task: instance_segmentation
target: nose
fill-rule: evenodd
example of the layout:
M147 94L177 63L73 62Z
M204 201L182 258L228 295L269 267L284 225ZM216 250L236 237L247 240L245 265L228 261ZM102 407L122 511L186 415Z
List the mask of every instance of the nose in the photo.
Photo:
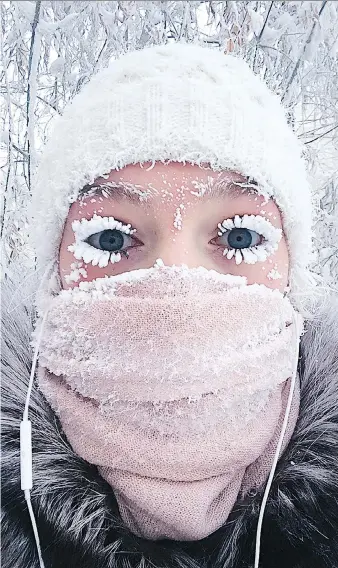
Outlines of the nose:
M202 266L205 268L210 270L215 268L215 265L210 256L204 248L195 241L180 236L176 234L170 239L163 240L156 248L154 263L159 257L164 263L164 264L169 266L185 264L190 268L196 268Z

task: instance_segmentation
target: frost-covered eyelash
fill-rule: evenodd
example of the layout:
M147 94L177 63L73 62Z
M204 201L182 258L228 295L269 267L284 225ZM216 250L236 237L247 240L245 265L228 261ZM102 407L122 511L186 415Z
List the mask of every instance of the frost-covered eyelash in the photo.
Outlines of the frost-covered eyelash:
M75 242L68 246L68 250L74 253L74 257L78 260L83 260L86 264L90 263L94 266L98 265L101 268L107 266L109 262L114 263L118 262L122 259L120 251L119 253L97 249L84 241L91 235L109 229L116 229L128 235L132 234L137 230L132 228L130 224L125 225L113 217L104 217L94 214L91 219L73 220L72 227L75 237Z
M236 265L243 261L248 264L254 264L259 261L266 261L268 257L278 249L278 245L282 237L282 230L273 226L268 219L259 215L247 215L241 216L237 215L233 218L226 219L217 226L221 231L217 234L221 236L226 232L236 228L244 228L252 230L263 236L265 240L261 244L251 247L240 249L231 249L225 248L223 254L230 260L235 256Z

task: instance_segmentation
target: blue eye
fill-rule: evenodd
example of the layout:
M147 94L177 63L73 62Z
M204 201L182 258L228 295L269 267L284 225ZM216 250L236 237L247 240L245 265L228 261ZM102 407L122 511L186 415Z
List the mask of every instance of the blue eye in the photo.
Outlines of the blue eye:
M129 235L123 232L116 229L108 229L96 233L88 237L85 241L90 245L98 249L111 252L120 252L129 248L130 248L132 239ZM126 238L128 243L123 250Z
M245 228L234 228L227 231L220 237L225 239L224 246L230 249L243 249L252 247L257 245L261 243L262 239L261 235L255 231Z
M240 264L243 261L249 264L254 264L259 261L262 262L267 260L268 256L274 253L278 248L278 244L282 237L282 230L272 225L270 221L259 215L246 215L236 215L232 218L224 219L218 226L219 230L218 235L223 241L221 247L224 247L223 254L228 260L235 259L236 264Z

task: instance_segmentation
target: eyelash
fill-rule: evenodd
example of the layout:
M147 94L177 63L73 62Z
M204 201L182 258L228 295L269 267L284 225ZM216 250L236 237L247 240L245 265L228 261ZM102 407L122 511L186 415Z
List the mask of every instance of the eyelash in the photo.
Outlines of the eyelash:
M109 230L114 230L127 235L133 234L136 230L132 228L130 224L125 225L113 217L104 217L94 214L92 218L88 220L84 218L80 220L76 220L72 222L72 226L75 236L75 242L68 246L68 250L74 253L75 258L79 260L83 260L86 264L90 263L94 266L98 265L101 268L107 266L109 262L115 263L121 260L121 253L128 257L128 253L124 251L117 252L100 249L88 243L86 240L102 232Z
M260 234L264 239L261 243L246 247L236 249L233 247L229 248L225 247L223 253L230 261L233 256L237 265L243 261L248 264L254 264L257 262L263 262L278 249L278 245L282 237L282 230L273 226L267 219L259 215L245 215L243 216L235 215L235 217L227 219L218 225L219 230L218 235L222 236L233 231L243 229Z
M233 231L243 229L257 234L265 240L258 243L245 247L236 248L228 243L227 246L216 245L223 249L223 255L230 261L234 256L236 264L243 262L250 264L266 260L268 256L277 250L279 242L282 236L282 231L274 226L264 217L257 215L234 216L236 217L226 219L218 224L219 231L217 236L230 236ZM138 248L130 246L117 252L101 249L87 242L91 238L108 230L115 230L128 236L135 233L136 229L132 228L130 224L125 225L113 217L103 217L96 214L91 218L72 221L72 226L75 236L75 242L68 246L68 251L73 252L76 259L83 260L86 264L90 263L94 266L105 267L110 262L115 263L121 261L123 253L128 259L128 248ZM238 243L242 237L240 233L236 233Z

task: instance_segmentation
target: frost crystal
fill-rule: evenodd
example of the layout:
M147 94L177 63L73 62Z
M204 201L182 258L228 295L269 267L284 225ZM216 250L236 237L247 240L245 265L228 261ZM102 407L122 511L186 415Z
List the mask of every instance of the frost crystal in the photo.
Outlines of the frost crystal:
M282 276L275 267L268 273L267 277L270 279L274 280L281 279L282 277Z
M75 262L71 264L71 268L72 270L70 274L66 275L65 276L65 280L68 285L72 282L77 282L80 280L81 274L85 279L87 276L87 271L83 267L83 263L81 262Z
M176 210L174 222L174 227L181 231L182 228L182 215L180 207L179 206Z
M159 267L163 267L165 266L163 260L160 258L159 258L155 261L154 266L154 267L161 268Z

